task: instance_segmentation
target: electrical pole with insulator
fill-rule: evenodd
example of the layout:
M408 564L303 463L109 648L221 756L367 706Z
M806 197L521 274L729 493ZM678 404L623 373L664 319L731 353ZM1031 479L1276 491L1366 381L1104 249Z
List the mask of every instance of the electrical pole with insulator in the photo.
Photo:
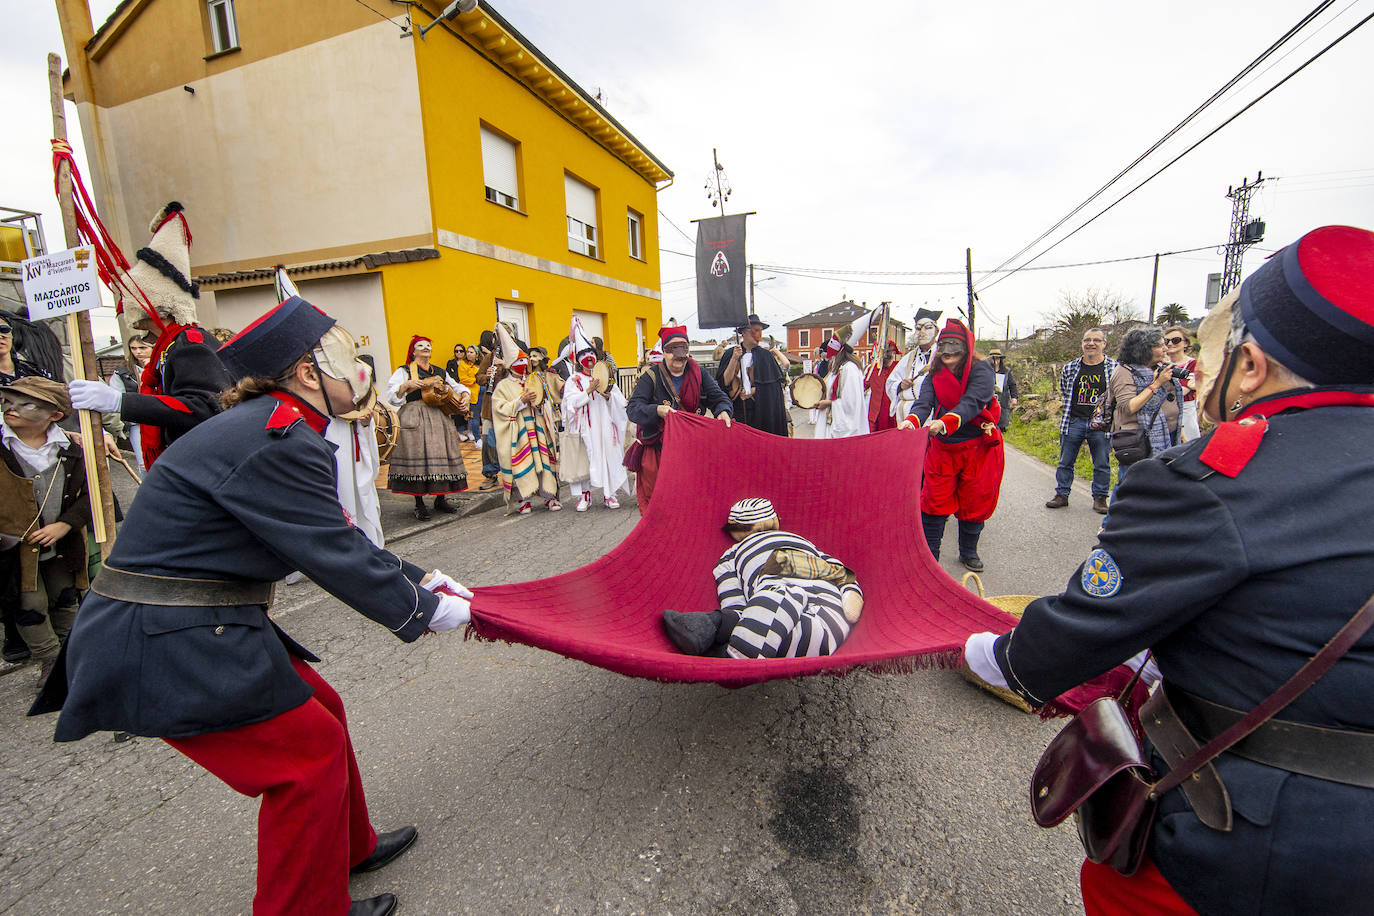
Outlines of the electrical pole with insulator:
M1254 183L1243 182L1239 187L1228 187L1227 197L1232 200L1233 206L1231 223L1219 293L1223 297L1240 283L1243 257L1246 249L1264 239L1265 223L1259 219L1250 220L1250 199L1265 181L1260 171Z

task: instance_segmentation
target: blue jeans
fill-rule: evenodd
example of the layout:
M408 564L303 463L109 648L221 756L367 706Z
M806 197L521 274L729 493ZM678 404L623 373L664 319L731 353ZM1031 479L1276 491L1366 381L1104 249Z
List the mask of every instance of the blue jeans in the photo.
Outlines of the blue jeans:
M1093 465L1092 494L1094 498L1107 498L1110 482L1110 447L1109 434L1105 431L1096 431L1089 429L1089 419L1070 417L1068 432L1061 434L1061 451L1056 473L1056 494L1068 498L1074 477L1074 465L1083 444L1087 442Z

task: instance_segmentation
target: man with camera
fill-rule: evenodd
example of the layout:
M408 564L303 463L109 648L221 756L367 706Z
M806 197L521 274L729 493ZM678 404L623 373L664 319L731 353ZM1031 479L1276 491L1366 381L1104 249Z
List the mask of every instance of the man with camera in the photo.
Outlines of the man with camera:
M1118 364L1105 354L1105 332L1097 326L1085 330L1081 343L1082 357L1066 364L1060 373L1059 388L1062 404L1060 427L1060 457L1056 472L1056 494L1044 505L1052 509L1068 507L1076 460L1085 441L1093 461L1092 495L1094 511L1106 515L1108 493L1110 485L1110 452L1108 431L1092 429L1090 423L1098 403L1106 394L1109 381Z

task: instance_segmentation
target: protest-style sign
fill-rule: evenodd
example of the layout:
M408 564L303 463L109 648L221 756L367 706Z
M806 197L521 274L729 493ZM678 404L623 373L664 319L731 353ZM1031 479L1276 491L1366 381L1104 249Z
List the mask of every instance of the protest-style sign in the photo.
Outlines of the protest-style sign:
M87 245L67 250L38 256L22 261L23 286L30 320L55 318L90 310L101 305L98 275L92 248Z

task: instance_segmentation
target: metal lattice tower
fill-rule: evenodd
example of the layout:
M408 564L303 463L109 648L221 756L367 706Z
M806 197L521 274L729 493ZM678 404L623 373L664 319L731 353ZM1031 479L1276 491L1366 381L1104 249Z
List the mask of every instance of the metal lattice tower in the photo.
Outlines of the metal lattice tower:
M1264 224L1257 220L1252 223L1249 217L1251 197L1264 182L1262 173L1258 173L1254 183L1243 182L1239 187L1228 187L1227 197L1232 200L1233 210L1221 281L1220 295L1224 297L1229 291L1239 285L1241 278L1243 255L1248 248L1262 240Z

